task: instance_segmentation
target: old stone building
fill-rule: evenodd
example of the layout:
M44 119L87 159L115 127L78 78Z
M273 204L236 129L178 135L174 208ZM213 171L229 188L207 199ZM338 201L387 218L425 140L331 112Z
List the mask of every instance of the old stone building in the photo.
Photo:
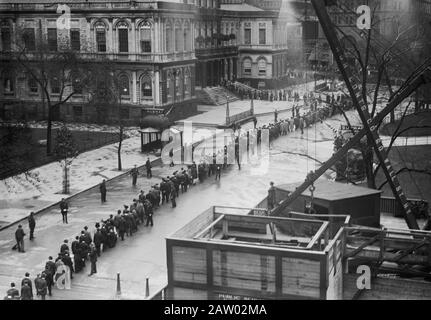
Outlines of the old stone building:
M16 118L45 119L47 113L41 88L29 75L14 68L10 61L10 53L19 49L14 45L25 39L26 50L37 52L40 38L47 42L50 51L73 50L88 62L95 63L107 59L115 64L119 87L122 118L132 122L140 119L149 113L168 113L171 118L181 118L196 112L196 89L209 86L216 86L226 80L239 80L257 88L272 88L287 71L287 20L278 14L277 10L265 10L249 4L244 1L217 0L151 1L100 0L86 1L66 1L62 6L51 0L5 0L0 4L1 60L0 116L4 119ZM56 120L73 121L104 122L104 106L88 105L88 96L83 89L53 113ZM70 26L65 29L57 29L57 21L65 17ZM50 96L58 96L58 89L55 84L50 84Z

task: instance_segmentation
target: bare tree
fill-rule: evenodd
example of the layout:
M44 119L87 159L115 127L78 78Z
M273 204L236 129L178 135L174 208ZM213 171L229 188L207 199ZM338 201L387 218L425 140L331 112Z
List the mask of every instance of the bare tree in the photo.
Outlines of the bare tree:
M57 131L56 142L54 152L57 157L59 162L63 169L63 193L67 195L70 191L69 174L68 175L69 168L73 161L79 153L73 137L72 133L65 124Z
M118 80L117 73L112 62L105 60L88 67L92 75L90 83L88 87L89 95L89 104L95 105L97 107L101 106L104 109L99 112L104 116L103 121L115 123L118 142L117 149L117 167L120 172L122 168L121 152L124 138L126 137L124 123L122 115L122 102L121 97L124 92L123 84Z
M13 44L13 49L10 53L10 58L7 64L14 69L22 72L38 86L43 106L43 110L47 109L47 138L46 151L48 155L51 153L52 145L52 123L55 113L59 110L60 106L70 101L72 97L83 93L83 89L89 84L92 77L85 65L85 60L81 58L78 52L70 49L66 44L68 39L61 33L58 37L59 41L55 43L50 42L42 33L40 26L37 36L25 29L17 27L15 40Z
M420 61L409 58L416 48L410 45L413 42L421 41L420 27L403 16L379 19L380 15L376 14L380 4L376 1L370 1L371 11L371 26L369 30L360 31L354 26L346 27L336 26L347 54L356 71L354 75L360 80L362 96L371 118L375 116L381 105L391 100L396 91L394 84L395 80L408 79ZM376 171L373 167L374 159L372 144L367 136L367 142L358 145L364 160L368 187L376 189L375 177ZM342 15L351 16L356 16L353 8L348 8L339 0L337 9ZM389 22L385 20L390 20L393 33L389 36L382 36L379 31L382 24ZM345 121L354 135L354 130L349 121ZM395 120L394 112L391 116L391 120ZM347 120L347 115L341 110Z

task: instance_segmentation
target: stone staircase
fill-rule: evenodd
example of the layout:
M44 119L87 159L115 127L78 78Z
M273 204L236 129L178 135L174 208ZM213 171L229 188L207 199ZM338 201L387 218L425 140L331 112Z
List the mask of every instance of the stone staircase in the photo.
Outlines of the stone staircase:
M200 101L205 104L210 105L222 105L226 104L226 96L230 97L228 98L229 102L231 102L239 100L239 98L234 94L228 90L223 87L218 86L216 87L206 87L200 90L197 90L197 96Z

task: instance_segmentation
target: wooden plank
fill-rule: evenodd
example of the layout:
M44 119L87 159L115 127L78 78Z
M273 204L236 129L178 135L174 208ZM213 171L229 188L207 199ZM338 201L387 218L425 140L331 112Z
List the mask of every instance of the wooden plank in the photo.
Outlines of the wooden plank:
M327 230L329 224L328 222L324 222L317 233L315 234L307 246L307 250L308 249L312 248L316 241L321 238L322 234Z
M175 281L180 281L196 283L207 283L206 256L206 252L204 249L184 247L174 246L172 247L173 279Z
M224 219L225 216L223 215L221 215L210 224L207 226L196 235L192 238L195 239L197 239L202 237L207 233L212 230L213 227L223 219ZM210 237L211 239L211 236Z
M227 235L231 237L242 238L254 239L259 240L273 240L273 235L266 235L242 232L239 232L229 231ZM312 239L311 238L305 237L292 237L281 234L277 234L277 241L289 241L296 240L301 243L310 243L308 242Z
M283 279L282 294L289 294L305 296L316 298L320 298L320 262L301 259L282 257L282 269Z
M412 247L421 243L422 243L422 240L417 239L413 239L391 238L385 237L382 239L384 240L380 239L379 240L384 242L383 246L387 249L402 250L407 250ZM370 237L354 236L347 236L347 244L351 245L352 247L355 246L359 246L370 239Z
M386 252L383 255L382 260L390 262L395 262L407 264L415 264L428 266L428 256L422 256L415 254L409 254L397 261L398 254L394 253ZM360 252L355 255L356 256L351 259L355 260L355 258L363 260L373 261L375 262L379 259L380 255L380 251L377 247L376 249L364 249ZM347 256L352 252L356 250L355 248L351 248L347 245L346 250Z

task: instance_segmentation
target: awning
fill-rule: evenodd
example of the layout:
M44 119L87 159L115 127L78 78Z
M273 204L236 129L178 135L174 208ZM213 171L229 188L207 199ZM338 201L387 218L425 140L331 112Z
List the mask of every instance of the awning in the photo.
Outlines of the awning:
M138 131L141 133L159 133L160 131L161 130L157 129L151 127L147 127L149 128L145 128L141 130Z

